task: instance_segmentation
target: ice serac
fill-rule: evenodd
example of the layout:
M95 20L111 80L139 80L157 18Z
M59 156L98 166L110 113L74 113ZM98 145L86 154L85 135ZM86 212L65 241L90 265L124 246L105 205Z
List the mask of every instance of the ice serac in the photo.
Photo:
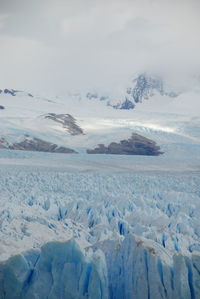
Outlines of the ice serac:
M4 150L0 151L0 252L0 299L19 298L25 299L55 298L59 299L76 298L92 298L127 299L200 299L200 253L199 249L200 223L200 182L199 171L187 171L187 167L175 172L171 166L175 159L167 158L171 171L158 170L142 171L136 169L137 162L149 163L159 161L160 157L117 157L113 155L102 159L102 155L62 155ZM199 159L195 154L189 162L199 164ZM65 242L72 238L85 250L79 249L74 241ZM179 155L180 151L172 152L173 156ZM99 168L86 168L91 165ZM117 171L112 167L118 165ZM180 163L186 160L181 158Z
M90 255L90 257L86 257L73 239L67 242L52 242L48 243L41 248L41 250L32 250L20 255L12 257L5 262L0 264L0 299L42 299L47 298L52 299L56 299L60 298L65 299L82 299L87 298L94 299L107 299L108 295L107 278L105 264L101 255Z
M171 258L169 252L151 240L143 239L137 237L130 234L126 236L123 242L120 242L108 240L103 242L100 246L105 253L108 271L109 295L109 299L162 299L160 298L171 299L181 298L184 299L195 299L200 298L200 283L199 279L200 269L200 254L195 254L190 257L182 254L177 254L172 257Z

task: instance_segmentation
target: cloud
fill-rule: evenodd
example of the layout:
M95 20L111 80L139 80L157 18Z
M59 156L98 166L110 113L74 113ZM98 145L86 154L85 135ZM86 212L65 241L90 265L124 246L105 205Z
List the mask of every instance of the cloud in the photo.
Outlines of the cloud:
M200 4L198 0L165 0L111 0L107 1L89 0L59 0L55 1L51 0L38 1L20 0L16 2L9 0L1 0L0 7L0 39L1 43L0 54L1 73L0 78L1 86L35 90L39 92L43 89L54 93L58 93L70 90L86 90L92 88L110 90L119 89L126 84L134 74L143 71L156 72L179 77L185 77L198 73L200 68L199 56L200 48L200 21L199 14Z

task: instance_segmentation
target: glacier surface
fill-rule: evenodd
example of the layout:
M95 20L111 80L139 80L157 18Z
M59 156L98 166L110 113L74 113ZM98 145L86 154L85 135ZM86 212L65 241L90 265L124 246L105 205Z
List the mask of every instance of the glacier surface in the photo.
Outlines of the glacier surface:
M199 161L196 154L196 147L190 146L191 157L183 164L184 159L177 160L177 156L189 150L188 146L178 145L174 161L169 149L166 164L165 157L131 157L101 156L89 157L85 154L74 156L1 150L0 155L0 294L0 299L27 298L73 298L146 299L174 299L178 298L189 299L200 299L200 190Z

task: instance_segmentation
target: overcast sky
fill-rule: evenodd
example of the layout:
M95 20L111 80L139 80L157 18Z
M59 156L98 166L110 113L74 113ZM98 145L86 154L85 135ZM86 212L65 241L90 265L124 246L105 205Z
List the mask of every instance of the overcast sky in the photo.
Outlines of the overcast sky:
M87 0L0 0L0 88L8 87L39 92L46 91L57 94L70 90L78 90L99 89L112 90L117 89L124 85L137 73L145 71L152 72L161 72L176 76L186 76L199 73L200 67L200 0L194 0Z

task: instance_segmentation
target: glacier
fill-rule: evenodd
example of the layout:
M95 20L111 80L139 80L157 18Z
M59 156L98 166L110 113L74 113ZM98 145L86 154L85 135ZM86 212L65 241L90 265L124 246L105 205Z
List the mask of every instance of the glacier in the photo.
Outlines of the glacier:
M176 148L176 154L168 153L166 164L164 163L165 157L118 157L114 156L104 157L100 155L93 157L83 154L75 155L54 154L1 150L0 155L0 293L0 299L25 298L67 298L77 299L81 298L140 299L174 299L178 298L189 299L200 299L200 192L199 161L196 154L197 147L179 144ZM188 151L188 146L191 154L187 162L183 163L184 151Z

